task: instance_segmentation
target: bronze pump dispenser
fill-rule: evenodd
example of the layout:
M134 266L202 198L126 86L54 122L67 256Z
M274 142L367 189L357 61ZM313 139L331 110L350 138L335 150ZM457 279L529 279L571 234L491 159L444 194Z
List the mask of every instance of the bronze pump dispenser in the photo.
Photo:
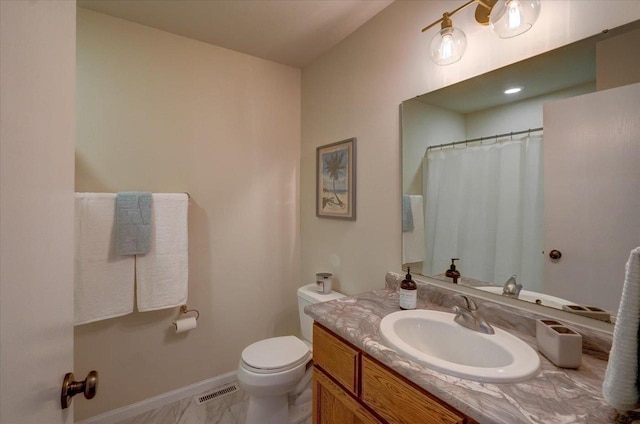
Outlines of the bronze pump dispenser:
M417 303L417 284L412 278L409 267L408 266L406 277L401 283L399 291L399 305L401 309L405 310L409 310L416 309Z
M451 265L449 269L445 272L446 277L452 278L454 284L457 284L460 277L460 273L456 268L454 260L459 260L459 258L452 258L451 261Z

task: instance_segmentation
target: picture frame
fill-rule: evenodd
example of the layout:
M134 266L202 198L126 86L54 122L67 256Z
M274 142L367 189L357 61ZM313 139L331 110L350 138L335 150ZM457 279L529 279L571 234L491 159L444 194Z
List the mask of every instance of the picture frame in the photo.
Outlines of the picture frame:
M316 217L327 218L349 220L356 220L356 137L317 147L316 152Z

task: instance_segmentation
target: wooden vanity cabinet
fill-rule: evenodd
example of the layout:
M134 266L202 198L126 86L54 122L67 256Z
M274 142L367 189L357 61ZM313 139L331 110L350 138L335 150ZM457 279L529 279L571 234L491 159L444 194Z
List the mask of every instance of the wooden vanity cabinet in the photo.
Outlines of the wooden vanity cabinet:
M470 424L476 422L457 411L380 363L319 324L315 323L313 331L314 366L313 377L313 424L423 424Z

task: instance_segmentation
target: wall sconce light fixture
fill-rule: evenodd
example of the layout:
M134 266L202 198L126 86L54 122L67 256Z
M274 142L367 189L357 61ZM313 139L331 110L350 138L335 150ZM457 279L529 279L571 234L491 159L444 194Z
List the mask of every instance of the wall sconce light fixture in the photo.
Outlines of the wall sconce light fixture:
M453 26L451 18L454 14L473 3L477 3L475 14L475 21L482 25L489 25L494 32L501 38L510 38L521 34L529 30L538 18L541 6L539 0L471 0L452 11L443 13L443 17L422 29L422 33L441 22L441 30L435 35L431 41L429 50L431 59L438 65L448 65L456 62L461 59L466 48L466 36L462 30Z

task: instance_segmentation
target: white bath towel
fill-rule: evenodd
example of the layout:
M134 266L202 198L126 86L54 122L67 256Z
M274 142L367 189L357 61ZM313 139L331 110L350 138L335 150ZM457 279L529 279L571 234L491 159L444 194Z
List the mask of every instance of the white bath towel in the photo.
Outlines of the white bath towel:
M402 260L403 264L410 263L421 262L425 260L426 251L424 225L423 199L423 195L410 195L410 202L413 219L413 230L402 232Z
M122 256L117 254L115 248L115 193L75 193L75 215L74 242L75 258L74 283L74 324L78 325L120 316L133 312L135 262L133 256Z
M187 224L188 208L188 197L185 193L167 194L157 194L153 195L153 223L151 234L151 245L149 253L136 256L136 280L137 306L139 311L149 311L179 306L186 303L188 291L188 228Z
M638 338L638 332L640 316L640 246L632 251L626 265L625 279L614 331L613 342L603 384L603 396L608 403L620 412L636 409L640 406L640 391L638 385L638 368L640 340Z

